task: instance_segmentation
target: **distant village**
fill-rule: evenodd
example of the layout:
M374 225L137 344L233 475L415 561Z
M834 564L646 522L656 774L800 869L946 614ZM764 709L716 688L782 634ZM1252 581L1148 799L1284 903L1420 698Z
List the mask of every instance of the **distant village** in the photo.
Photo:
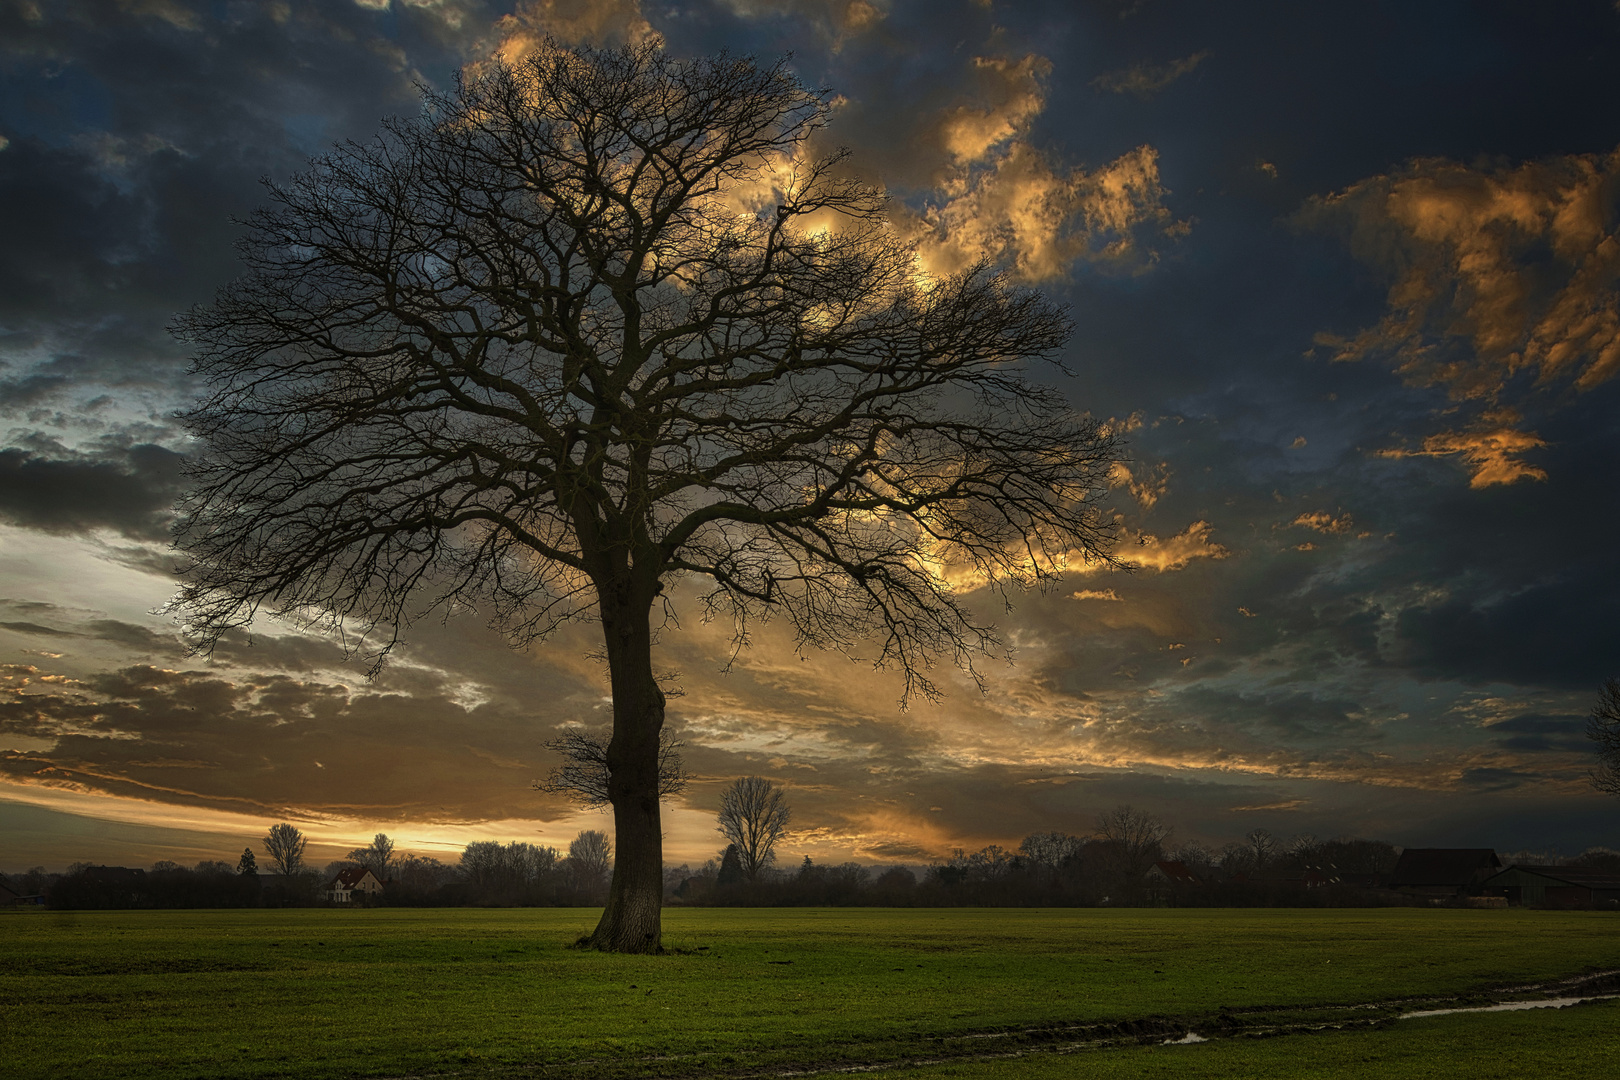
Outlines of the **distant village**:
M672 905L743 906L974 906L1301 907L1439 906L1620 910L1620 852L1595 847L1572 859L1480 848L1398 848L1382 841L1346 838L1321 841L1305 835L1284 843L1261 828L1214 854L1197 843L1167 848L1168 830L1153 816L1122 807L1102 817L1096 836L1079 837L1057 832L1030 835L1014 850L994 845L923 865L817 864L807 856L797 865L777 865L774 850L748 852L734 843L702 866L665 866L665 903ZM190 867L164 860L148 868L76 864L63 873L35 870L0 877L0 905L9 908L99 909L316 906L589 906L603 903L612 867L611 843L601 832L581 832L565 851L528 843L469 843L456 863L397 851L386 834L319 870L303 864L304 839L294 826L274 826L257 851L249 845L236 861L205 861Z

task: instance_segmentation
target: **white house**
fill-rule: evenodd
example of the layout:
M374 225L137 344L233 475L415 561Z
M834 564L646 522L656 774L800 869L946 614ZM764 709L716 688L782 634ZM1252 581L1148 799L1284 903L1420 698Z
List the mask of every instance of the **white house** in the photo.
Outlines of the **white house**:
M324 889L324 896L327 900L338 903L348 903L353 901L357 892L365 896L376 896L383 891L383 883L366 867L351 867L340 872Z

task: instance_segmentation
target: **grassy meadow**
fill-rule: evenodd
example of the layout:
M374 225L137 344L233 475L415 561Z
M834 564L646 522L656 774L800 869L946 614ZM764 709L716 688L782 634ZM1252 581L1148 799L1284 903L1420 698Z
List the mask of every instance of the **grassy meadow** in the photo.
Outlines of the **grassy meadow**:
M0 913L0 1074L33 1077L104 1078L434 1076L624 1077L758 1075L884 1064L892 1077L1068 1077L1083 1052L1087 1075L1187 1077L1250 1075L1316 1077L1494 1075L1486 1065L1510 1045L1519 1069L1531 1054L1541 1078L1620 1054L1620 1004L1605 1001L1571 1009L1395 1020L1422 998L1477 999L1484 991L1620 967L1620 919L1610 913L1396 909L1302 910L708 909L666 911L666 957L615 957L568 948L598 914L584 909L394 909ZM1188 1030L1276 1036L1222 1039L1191 1046L1153 1045Z

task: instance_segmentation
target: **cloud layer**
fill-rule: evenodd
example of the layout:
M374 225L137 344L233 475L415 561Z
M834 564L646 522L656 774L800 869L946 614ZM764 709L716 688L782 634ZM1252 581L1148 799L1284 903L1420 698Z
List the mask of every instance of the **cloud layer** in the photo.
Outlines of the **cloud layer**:
M934 275L987 260L1069 306L1078 329L1052 384L1129 441L1110 482L1128 573L1074 567L1057 589L1000 610L967 589L1016 649L1014 665L989 671L986 691L946 674L947 700L902 713L895 676L837 656L797 655L782 627L768 624L728 673L729 635L700 621L691 581L669 586L681 623L663 630L658 661L682 692L669 713L697 780L669 818L671 857L701 860L718 845L710 817L725 782L752 772L789 784L800 850L822 860L918 861L1051 828L1080 833L1120 801L1160 810L1188 837L1355 832L1413 844L1614 844L1611 807L1587 792L1580 720L1620 653L1612 464L1620 458L1620 119L1603 107L1620 57L1620 15L1476 10L1441 29L1407 8L1365 16L1302 4L1250 24L1188 3L1109 5L716 0L675 5L573 0L102 4L67 0L0 6L0 664L0 807L29 805L30 863L66 864L88 814L165 827L191 850L207 834L236 851L265 820L286 815L341 849L382 828L444 846L473 835L563 840L583 819L530 784L554 765L543 744L562 730L605 723L606 687L589 624L532 653L513 653L474 616L415 629L393 664L369 683L331 643L272 626L206 660L185 655L158 609L172 592L165 535L188 444L172 415L199 392L166 325L235 274L233 223L263 201L259 177L285 178L335 139L370 137L381 118L418 109L417 82L448 88L458 70L531 51L545 37L610 46L661 41L673 54L794 52L795 69L836 103L815 152L849 146L851 168L889 193L891 220Z

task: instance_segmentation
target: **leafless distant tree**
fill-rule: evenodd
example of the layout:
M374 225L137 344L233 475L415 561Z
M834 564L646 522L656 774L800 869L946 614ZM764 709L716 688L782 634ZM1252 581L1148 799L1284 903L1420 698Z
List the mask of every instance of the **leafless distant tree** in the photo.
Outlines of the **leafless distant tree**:
M1058 389L1025 377L1032 361L1053 361L1071 332L1063 311L984 266L929 280L887 225L883 193L846 177L840 153L816 157L809 140L830 119L832 94L804 87L786 65L727 56L675 61L654 46L601 51L544 46L518 67L495 66L446 95L428 93L423 117L390 121L375 142L340 146L270 194L241 245L247 274L177 322L209 392L185 419L200 448L176 533L189 559L174 606L201 650L265 612L330 631L379 665L412 619L480 609L520 647L579 617L601 620L614 708L605 754L618 860L595 946L638 953L659 949L662 860L660 750L665 701L651 652L675 579L695 578L705 615L730 619L739 649L760 618L786 618L802 646L840 649L903 673L906 694L936 695L930 665L1001 651L997 631L962 600L961 583L997 594L1046 583L1080 562L1114 563L1115 526L1098 504L1119 449L1107 428L1076 413Z
M1114 847L1119 863L1119 869L1127 887L1134 887L1139 884L1152 864L1161 857L1164 844L1172 830L1160 817L1148 812L1136 810L1126 803L1099 815L1097 829L1100 838Z
M748 776L737 780L722 793L718 830L735 846L744 876L752 882L774 859L776 846L786 833L790 814L784 790L765 778Z
M595 894L606 884L613 865L612 846L606 833L595 830L587 830L579 833L569 846L567 860L569 870L576 883L588 893Z
M1190 840L1180 844L1174 851L1169 853L1169 858L1180 862L1194 873L1203 876L1217 863L1217 856L1203 844L1195 840Z
M1587 735L1594 742L1599 764L1591 773L1592 784L1600 790L1611 794L1620 795L1620 679L1611 678L1605 681L1589 719Z
M385 834L377 833L370 845L350 851L347 858L367 868L380 880L386 881L395 845L394 841Z
M304 852L308 841L295 826L287 823L279 823L270 828L264 841L264 848L281 875L293 875L300 869Z
M1020 843L1019 852L1029 863L1048 870L1060 867L1067 861L1077 857L1086 841L1081 838L1058 832L1027 835Z
M1252 857L1252 867L1257 870L1264 869L1271 864L1280 846L1276 837L1264 828L1255 828L1244 835L1245 846Z

